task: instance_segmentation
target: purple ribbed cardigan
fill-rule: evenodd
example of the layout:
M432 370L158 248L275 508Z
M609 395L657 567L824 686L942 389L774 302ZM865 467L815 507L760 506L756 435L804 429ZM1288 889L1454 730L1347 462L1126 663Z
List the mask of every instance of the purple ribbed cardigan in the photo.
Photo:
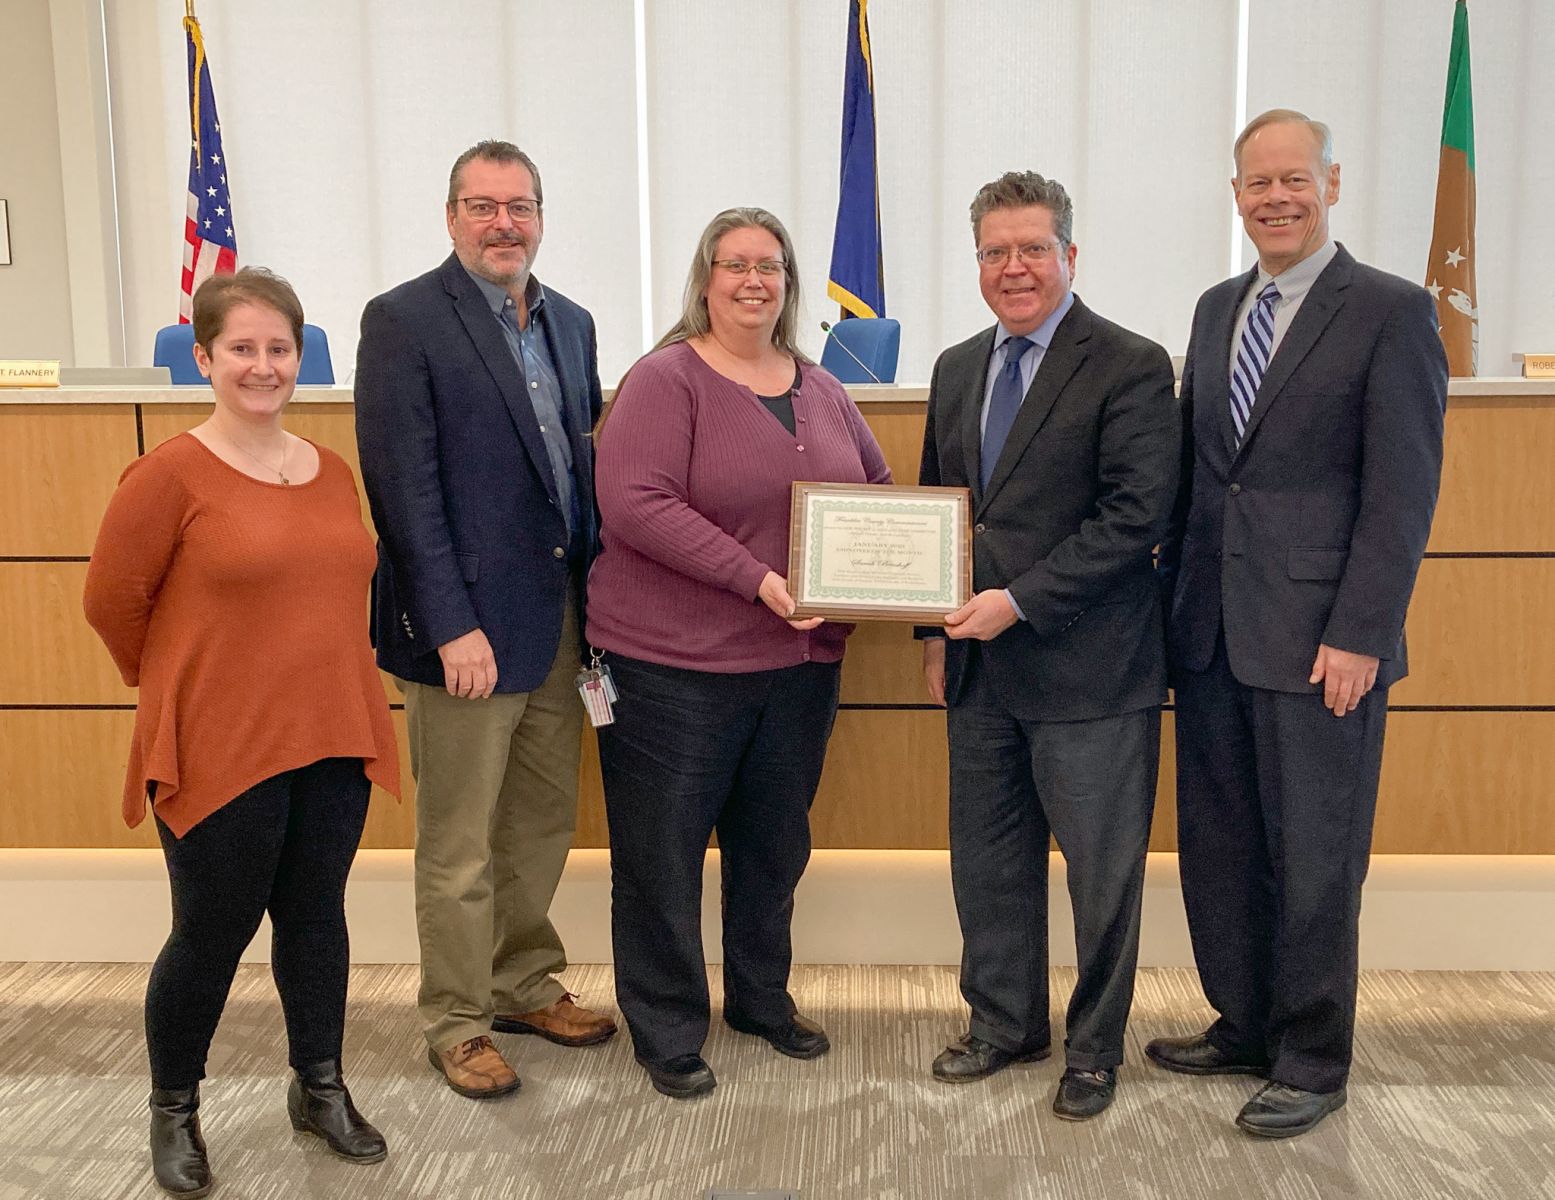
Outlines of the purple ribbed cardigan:
M723 673L750 672L840 659L850 624L826 622L811 632L796 632L755 597L768 569L786 577L792 482L888 483L891 477L875 438L840 383L821 367L802 363L800 384L792 394L797 433L792 436L751 391L714 371L684 342L643 357L624 380L597 447L596 480L603 548L589 578L587 638L597 648L668 666Z

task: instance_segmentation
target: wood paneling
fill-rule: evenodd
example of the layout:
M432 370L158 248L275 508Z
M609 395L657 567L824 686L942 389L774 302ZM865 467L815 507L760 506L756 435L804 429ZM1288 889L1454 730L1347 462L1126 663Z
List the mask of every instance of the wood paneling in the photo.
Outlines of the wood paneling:
M0 847L155 847L159 842L150 817L133 831L122 820L122 795L135 714L131 711L32 711L0 711Z
M812 812L813 844L818 848L880 848L929 849L945 847L948 835L948 757L945 734L945 717L942 711L845 711L838 714L821 783Z
M1393 704L1430 705L1521 706L1555 704L1555 633L1546 606L1555 595L1555 559L1428 559L1423 561L1406 627L1411 673L1393 689L1390 699Z
M1555 778L1555 713L1397 712L1390 715L1374 848L1375 853L1555 854L1555 806L1549 802L1550 780ZM149 823L133 831L123 827L119 804L134 714L127 711L0 711L0 847L154 846L157 840ZM839 716L812 821L815 847L938 849L948 844L948 769L942 713L930 711L844 711ZM366 848L403 848L414 843L414 785L401 803L375 790L363 844ZM593 737L586 733L576 846L607 846ZM1176 847L1172 719L1169 713L1163 722L1162 764L1151 849L1168 851ZM411 783L402 714L395 713L404 777Z
M1390 720L1375 848L1378 853L1555 853L1555 712L1393 712ZM1544 598L1555 593L1555 559L1437 558L1424 563L1409 620L1412 675L1393 691L1395 705L1555 706L1555 637L1543 612ZM122 826L119 804L132 712L52 709L0 711L0 846L147 846L157 844L150 824L131 832ZM119 473L136 451L133 406L22 405L4 407L0 460L0 556L85 556ZM1443 491L1431 545L1432 552L1555 552L1555 404L1458 397L1449 408ZM817 847L941 848L946 844L948 773L943 714L926 708L840 712L812 822ZM134 701L81 615L82 563L0 562L0 705L126 704ZM925 702L918 649L906 624L869 623L857 629L843 670L843 700L850 704L917 705ZM899 482L916 482L922 403L890 401L863 406ZM403 803L375 794L364 846L407 847L414 839L414 793L400 712L395 712L407 794ZM351 405L299 404L288 412L288 428L336 451L357 469ZM584 735L577 846L607 845L594 734ZM1153 849L1170 850L1175 842L1171 713L1165 720ZM145 407L144 438L150 447L206 418L207 402Z
M47 562L0 562L0 642L0 704L17 705L58 704L134 704L135 692L123 685L106 649L85 620L81 596L88 564Z
M1555 405L1537 400L1455 397L1447 412L1441 492L1428 549L1433 552L1555 552L1555 474L1549 467L1555 460Z
M912 638L912 626L903 622L866 622L858 625L848 639L841 680L841 701L852 704L922 704L930 702L922 672L922 646Z
M924 407L922 403L898 402L869 402L861 410L875 435L892 473L895 483L915 485L918 481L924 426Z
M6 405L0 429L0 556L89 556L102 515L123 469L137 456L134 407L121 405L86 406Z

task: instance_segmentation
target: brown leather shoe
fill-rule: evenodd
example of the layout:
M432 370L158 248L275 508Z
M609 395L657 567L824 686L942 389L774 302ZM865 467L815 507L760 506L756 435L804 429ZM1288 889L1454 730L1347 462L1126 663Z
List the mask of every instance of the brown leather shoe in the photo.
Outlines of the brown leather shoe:
M493 1020L493 1029L500 1032L537 1035L557 1044L572 1047L592 1045L606 1041L616 1033L617 1027L611 1019L603 1015L577 1006L572 993L565 993L558 1000L539 1010L521 1014L496 1014Z
M522 1082L497 1050L489 1037L482 1035L441 1051L428 1048L429 1063L442 1074L449 1087L457 1093L468 1098L487 1099L509 1094L519 1089Z

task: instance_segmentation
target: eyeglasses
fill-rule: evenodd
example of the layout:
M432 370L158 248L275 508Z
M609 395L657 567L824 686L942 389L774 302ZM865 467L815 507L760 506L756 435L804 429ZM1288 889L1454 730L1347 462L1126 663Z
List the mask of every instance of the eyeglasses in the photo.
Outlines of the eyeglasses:
M541 205L539 201L528 199L515 199L505 202L501 202L485 197L461 197L457 199L464 204L466 213L472 220L483 222L493 220L500 208L506 208L509 216L516 223L524 223L534 220L540 212Z
M1061 243L1057 242L1036 242L1015 247L1005 246L992 246L983 248L977 251L976 257L982 265L990 267L1002 267L1008 263L1012 255L1017 256L1023 264L1034 266L1056 253Z
M761 276L767 278L774 277L786 271L786 264L780 260L768 259L752 262L736 259L714 261L712 265L734 276L744 277L753 269Z

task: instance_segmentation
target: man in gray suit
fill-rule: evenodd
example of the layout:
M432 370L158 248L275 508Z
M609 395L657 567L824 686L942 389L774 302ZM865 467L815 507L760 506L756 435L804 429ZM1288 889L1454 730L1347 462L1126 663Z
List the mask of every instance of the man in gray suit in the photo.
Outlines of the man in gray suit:
M1151 559L1176 490L1180 429L1170 359L1161 347L1092 313L1071 290L1076 261L1072 204L1062 185L1034 173L1014 171L981 188L970 208L983 295L998 323L940 355L931 382L920 482L970 487L973 494L974 598L939 629L921 629L929 694L949 709L951 864L964 947L960 986L971 1008L970 1031L935 1060L932 1073L944 1082L966 1082L1050 1053L1046 938L1049 834L1065 855L1075 916L1080 976L1067 1013L1066 1068L1053 1102L1056 1115L1076 1121L1100 1114L1113 1099L1136 966L1144 865L1157 773L1160 707L1166 690L1161 608Z
M1202 1034L1151 1041L1146 1053L1162 1067L1187 1074L1250 1074L1269 1080L1241 1110L1236 1123L1251 1135L1287 1137L1306 1132L1345 1102L1355 1012L1359 909L1375 811L1389 685L1406 675L1404 617L1428 537L1440 476L1447 370L1430 295L1421 286L1361 264L1329 236L1327 210L1338 199L1340 176L1327 127L1289 109L1255 117L1234 145L1236 205L1259 257L1258 266L1205 292L1194 317L1181 391L1186 432L1181 495L1161 555L1176 715L1180 870L1196 962L1217 1020Z

